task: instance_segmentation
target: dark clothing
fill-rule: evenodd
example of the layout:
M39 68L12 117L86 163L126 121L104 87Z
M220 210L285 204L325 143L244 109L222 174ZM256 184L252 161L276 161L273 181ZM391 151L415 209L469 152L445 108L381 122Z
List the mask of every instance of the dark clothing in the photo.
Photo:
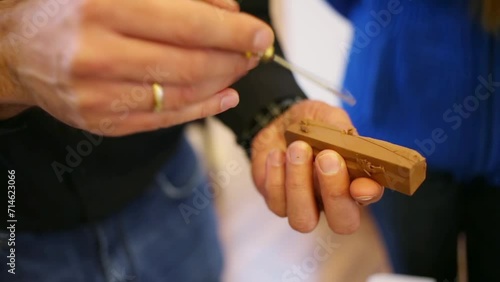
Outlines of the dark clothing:
M15 275L8 273L10 248L6 243L10 235L0 230L0 258L0 281L22 282L147 282L168 281L191 282L220 282L223 264L222 253L218 237L215 212L211 199L223 188L211 185L187 140L181 138L168 163L162 166L153 184L147 187L147 192L133 200L127 207L101 221L81 225L77 228L52 232L16 232Z
M86 222L91 222L107 217L123 208L131 201L144 193L145 189L151 185L160 168L177 148L177 144L183 130L183 126L178 126L153 132L137 134L119 138L99 137L68 126L53 118L39 109L32 109L9 120L0 121L0 173L5 180L8 170L16 170L16 214L18 230L50 230L70 228ZM240 105L219 117L237 134L241 134L251 123L254 116L262 109L272 102L298 96L305 97L290 72L273 64L265 64L256 68L234 85L240 94ZM268 0L244 1L241 5L242 10L253 14L269 22ZM5 195L1 204L6 205L7 201ZM2 213L3 219L7 213Z
M142 194L147 187L151 186L157 172L176 148L178 140L182 131L182 127L175 127L165 130L128 136L119 138L103 138L68 126L58 121L39 109L32 109L2 124L13 124L21 128L2 135L0 141L1 174L6 175L7 170L15 170L16 180L16 216L18 230L49 230L73 227L79 224L103 218L125 206L129 202Z
M396 273L432 277L440 281L454 281L457 274L457 239L460 233L464 233L466 237L469 282L497 281L500 276L499 260L500 246L498 225L500 221L500 206L498 202L500 195L500 187L489 186L486 182L479 179L465 184L456 183L449 173L430 173L426 180L414 196L409 197L387 189L381 201L371 207L379 226L389 253L392 265Z

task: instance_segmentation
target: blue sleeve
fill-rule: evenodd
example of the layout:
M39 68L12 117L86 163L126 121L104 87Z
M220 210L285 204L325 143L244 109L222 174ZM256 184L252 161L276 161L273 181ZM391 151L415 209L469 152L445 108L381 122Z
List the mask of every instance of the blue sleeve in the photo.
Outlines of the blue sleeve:
M348 18L348 16L350 12L355 5L359 3L359 0L326 0L334 9L345 17Z

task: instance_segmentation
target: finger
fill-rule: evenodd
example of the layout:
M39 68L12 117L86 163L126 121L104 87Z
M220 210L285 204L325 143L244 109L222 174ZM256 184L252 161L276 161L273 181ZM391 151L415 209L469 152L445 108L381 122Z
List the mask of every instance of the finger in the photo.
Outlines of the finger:
M307 113L302 113L302 115L314 120L315 120L330 124L335 126L342 130L346 130L353 129L354 127L347 113L344 109L337 107L333 107L327 103L311 100L307 100L302 102L301 103L301 107L308 109Z
M265 189L265 195L266 202L270 210L277 215L281 217L285 217L287 213L286 210L285 182L285 159L284 152L277 149L270 152L267 159L266 166Z
M300 232L309 232L313 230L317 224L319 219L319 213L316 204L313 187L312 148L306 143L302 141L297 141L290 144L287 151L286 174L286 202L287 214L291 227Z
M266 165L269 154L274 150L278 150L283 152L286 151L287 146L282 132L278 130L274 122L260 131L252 140L251 155L252 177L259 192L265 197L266 192L265 183L267 176Z
M354 232L359 228L360 220L359 208L356 202L351 198L350 191L350 180L345 162L339 154L331 150L324 150L317 155L315 163L318 174L318 181L320 185L321 196L323 201L325 215L329 226L334 232L341 234L350 234Z
M240 9L239 3L237 1L233 0L199 0L197 1L202 1L209 4L213 5L222 9L223 9L234 12L238 12Z
M152 84L148 83L118 82L98 79L98 80L89 79L79 81L74 84L74 89L78 89L78 95L80 98L80 107L82 111L101 112L123 112L125 107L130 111L139 111L150 112L154 107L154 96ZM212 81L197 85L180 87L172 86L162 86L164 94L163 105L163 110L179 110L191 105L205 100L231 85L235 81L231 81L226 78L217 78Z
M112 1L101 9L105 11L113 9L113 13L103 13L96 12L99 19L103 21L114 29L125 35L152 41L172 43L180 46L212 48L235 51L241 53L248 51L261 52L273 44L274 36L272 30L268 25L254 17L246 14L229 12L205 3L197 1L168 1L149 0L145 1L126 1L121 4L121 8L117 9Z
M153 112L149 113L142 112L138 113L132 113L126 116L120 123L116 125L115 136L127 135L133 133L150 131L170 127L184 123L204 118L218 114L236 106L239 102L239 97L237 92L233 89L228 88L219 92L215 95L210 97L206 100L189 106L177 111L166 111L158 113Z
M384 187L373 180L368 178L358 178L353 180L350 186L350 191L351 197L361 205L366 205L374 203L380 200L383 195L384 191Z
M111 79L120 81L127 80L142 83L146 82L150 83L157 82L165 85L170 84L178 86L203 83L218 77L236 78L242 76L258 64L258 59L254 58L249 59L240 54L209 49L186 49L174 46L149 42L116 36L112 36L105 40L106 36L91 34L84 39L77 54L72 63L72 75L80 77L85 77Z

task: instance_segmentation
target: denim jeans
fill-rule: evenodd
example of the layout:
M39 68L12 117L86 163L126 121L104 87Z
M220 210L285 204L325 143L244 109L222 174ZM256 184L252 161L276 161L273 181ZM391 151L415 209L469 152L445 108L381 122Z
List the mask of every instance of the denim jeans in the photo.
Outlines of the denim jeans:
M3 243L0 253L2 263L0 267L0 281L25 282L153 282L162 281L185 282L206 282L219 281L222 269L222 255L217 235L216 221L212 203L208 194L200 203L200 193L192 193L198 191L204 191L205 195L209 185L189 144L184 139L175 154L168 161L148 192L123 210L100 222L79 227L77 229L46 233L16 233L16 262L15 275L8 273L6 264L7 248Z
M411 197L387 190L381 201L376 204L372 205L372 210L384 238L395 273L430 277L434 278L439 282L455 282L457 275L457 238L460 233L465 233L466 239L468 278L468 282L479 282L500 281L500 203L500 187L493 187L488 185L480 179L467 183L456 183L448 173L430 172L426 180L416 193Z

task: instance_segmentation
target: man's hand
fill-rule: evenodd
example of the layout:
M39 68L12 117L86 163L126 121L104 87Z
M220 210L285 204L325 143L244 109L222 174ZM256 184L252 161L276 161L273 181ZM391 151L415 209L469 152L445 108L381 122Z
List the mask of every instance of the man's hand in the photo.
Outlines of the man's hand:
M296 141L287 147L284 135L285 130L288 125L304 119L310 119L331 124L343 129L352 129L353 125L345 111L337 107L333 107L321 102L308 100L299 103L291 107L287 112L261 131L254 139L252 145L252 172L254 181L260 192L264 196L269 209L279 216L288 217L290 226L299 232L311 232L316 226L319 219L320 206L323 206L329 226L335 232L341 234L349 234L354 232L358 229L360 222L360 205L365 205L378 201L382 196L384 188L373 180L366 178L358 178L351 182L348 173L345 162L339 154L331 150L323 150L314 160L312 149L306 142Z
M25 0L11 8L0 9L0 23L2 51L16 84L28 95L0 95L0 104L39 106L63 122L99 134L116 136L167 127L220 113L237 105L239 101L238 93L228 87L258 64L258 58L248 59L243 55L246 51L261 52L273 44L274 37L271 27L251 15L238 12L238 4L225 0L183 1L160 1L156 0L134 1L97 0L51 1L50 8L47 1ZM153 82L163 85L165 96L162 113L153 113Z

